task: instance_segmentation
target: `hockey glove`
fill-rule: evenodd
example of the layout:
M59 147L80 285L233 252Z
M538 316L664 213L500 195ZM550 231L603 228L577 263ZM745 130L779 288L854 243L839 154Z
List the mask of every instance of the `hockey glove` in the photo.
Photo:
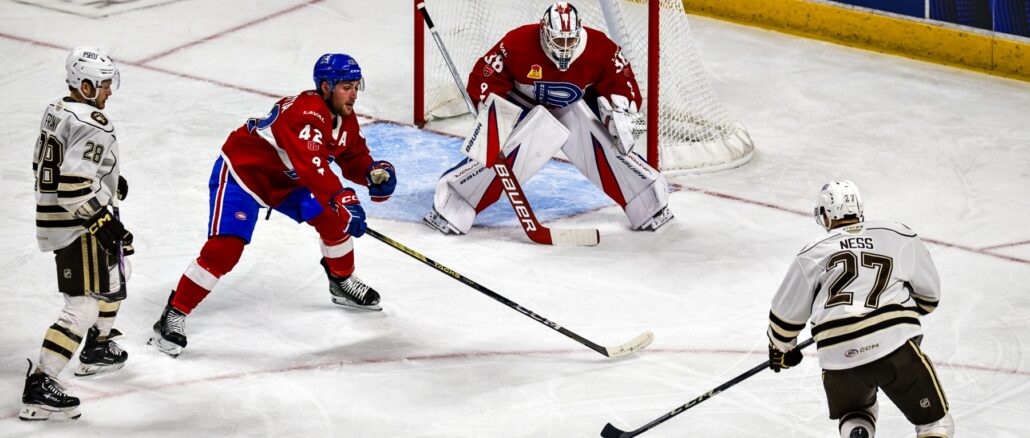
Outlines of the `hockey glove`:
M333 197L332 206L340 217L346 233L356 238L361 237L364 233L367 227L365 219L366 215L354 190L350 188L345 188Z
M389 199L396 187L396 173L393 165L387 161L375 161L369 165L366 175L366 180L368 184L369 194L373 202L383 202Z
M770 342L769 347L770 369L777 373L782 369L788 369L799 364L802 361L803 357L802 353L796 349L792 349L785 353L781 351Z
M645 130L645 122L642 115L638 112L635 102L631 102L625 96L613 95L609 99L603 96L598 97L598 111L602 122L608 129L614 141L615 145L623 155L630 153L634 146L636 137Z
M131 248L133 240L133 235L125 229L122 223L112 215L106 206L98 211L83 224L86 229L96 240L102 249L109 254L116 255L120 247L127 245Z
M127 180L123 177L119 176L117 187L117 197L119 200L123 200L127 197L128 187Z

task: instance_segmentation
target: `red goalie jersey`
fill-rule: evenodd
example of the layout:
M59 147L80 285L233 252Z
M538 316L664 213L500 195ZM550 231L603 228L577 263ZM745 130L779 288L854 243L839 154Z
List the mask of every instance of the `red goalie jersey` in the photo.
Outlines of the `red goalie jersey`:
M334 117L322 98L315 91L307 91L298 95L280 99L263 119L252 119L230 134L222 149L222 154L238 182L266 205L276 207L295 189L306 187L324 207L328 205L333 196L342 190L341 182L329 167L331 161L336 160L345 178L361 185L367 185L364 176L367 168L373 161L359 127L355 113L345 117Z
M481 104L491 92L503 97L507 95L514 97L516 102L536 104L551 108L564 107L582 98L587 88L592 87L599 96L621 95L626 97L639 108L641 104L640 91L633 72L627 60L622 56L620 47L600 31L584 26L581 41L567 70L561 72L540 46L540 24L528 24L510 31L474 65L468 81L468 94Z

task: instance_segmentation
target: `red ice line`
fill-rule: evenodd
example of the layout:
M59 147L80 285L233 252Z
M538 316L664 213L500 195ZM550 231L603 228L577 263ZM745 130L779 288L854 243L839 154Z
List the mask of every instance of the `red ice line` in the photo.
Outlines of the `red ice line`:
M930 238L922 237L922 240L928 243L961 250L1024 264L1030 264L1030 260L991 252L991 250L1007 247L1030 244L1030 241L1017 242L1013 243L981 248L976 248L963 245L950 243ZM806 217L811 215L811 212L805 212L763 202L748 199L736 196L698 188L683 187L687 190L697 192L716 197L765 207L787 212Z
M587 353L581 349L574 350L544 350L455 353L428 355L420 355L392 358L379 358L356 360L346 360L298 365L286 367L224 374L195 379L189 379L155 385L147 385L111 392L99 392L94 396L81 398L85 401L97 401L170 388L179 389L187 386L205 383L236 380L254 376L277 374L354 366L374 365L412 361L442 361L449 360L541 355L565 355ZM936 366L959 370L971 370L1018 376L1030 377L1030 371L1002 368L980 365L937 363ZM722 349L648 349L646 353L683 354L732 354L755 355L760 353L752 350ZM11 420L17 417L17 413L9 413L0 417L0 421ZM805 355L811 357L814 355L810 353Z
M309 0L304 3L258 18L242 24L190 42L145 58L136 62L139 64L145 64L187 48L230 34L243 29L295 11L320 2L324 0Z
M149 62L196 45L219 38L246 28L295 11L320 2L324 0L311 0L294 6L225 30L150 56L135 62L121 62L128 65L187 79L204 82L227 88L271 98L282 97L277 94L201 77L146 65ZM992 252L992 250L1030 244L1030 240L979 248L945 242L936 239L922 238L925 242L1023 264L1030 264L1030 260ZM716 197L764 207L808 217L808 213L776 205L703 189L679 186L679 188ZM33 40L0 32L0 37L35 45L62 50L69 49L57 45ZM414 126L410 124L380 119L371 116L359 115L361 117L372 122L387 123L403 126ZM432 132L441 133L437 131L426 130Z

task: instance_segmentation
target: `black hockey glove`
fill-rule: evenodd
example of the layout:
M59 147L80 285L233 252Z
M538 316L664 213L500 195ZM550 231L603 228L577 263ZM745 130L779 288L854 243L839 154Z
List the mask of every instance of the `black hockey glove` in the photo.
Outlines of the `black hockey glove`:
M128 187L127 180L123 177L119 176L117 187L116 192L117 190L117 197L119 200L123 200L127 197Z
M777 373L782 369L788 369L799 364L802 361L803 357L802 353L798 349L793 349L785 353L781 351L770 342L769 349L770 369Z
M131 245L133 238L132 234L126 230L121 222L117 220L105 206L85 222L84 226L89 233L93 236L104 251L113 255L117 254L119 249L126 245Z

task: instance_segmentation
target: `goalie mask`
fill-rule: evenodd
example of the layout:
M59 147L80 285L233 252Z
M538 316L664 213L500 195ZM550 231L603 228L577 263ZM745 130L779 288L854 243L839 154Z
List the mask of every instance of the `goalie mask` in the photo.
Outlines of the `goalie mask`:
M551 60L555 62L561 71L566 71L571 63L576 51L580 44L583 31L577 9L569 3L559 2L547 8L541 21L540 37L543 50Z
M838 182L836 181L825 184L819 193L814 212L816 222L826 229L830 229L830 221L852 218L856 218L860 221L864 220L863 215L863 209L860 191L853 182L846 180Z
M120 83L120 73L110 57L105 52L93 47L76 47L69 55L66 60L66 83L70 87L81 92L80 86L82 82L88 82L94 89L94 95L83 97L95 104L95 100L99 95L99 91L102 83L107 80L111 80L111 87L117 89Z
M320 56L313 69L313 78L316 86L316 90L320 89L320 85L322 81L327 82L331 91L335 86L336 82L341 81L359 81L358 90L364 90L364 85L361 68L354 58L348 55L339 53L331 53Z

